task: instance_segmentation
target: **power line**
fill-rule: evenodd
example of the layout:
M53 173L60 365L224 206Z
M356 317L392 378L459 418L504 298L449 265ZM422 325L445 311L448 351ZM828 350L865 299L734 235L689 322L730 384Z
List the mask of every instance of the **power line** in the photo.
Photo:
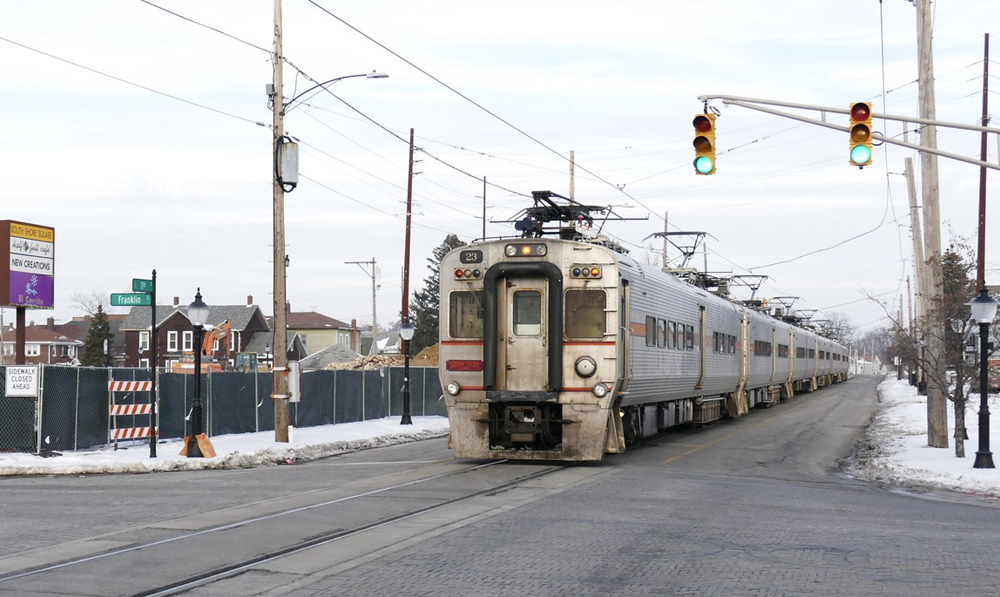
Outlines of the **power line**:
M163 11L176 17L225 36L246 45L264 52L270 55L274 55L272 51L268 49L239 38L233 35L214 27L202 23L153 3L148 0L139 0L150 6Z
M146 86L130 81L69 60L0 36L0 40L47 57L128 85L148 91L159 95L219 114L245 122L269 128L267 124L227 112L201 104Z

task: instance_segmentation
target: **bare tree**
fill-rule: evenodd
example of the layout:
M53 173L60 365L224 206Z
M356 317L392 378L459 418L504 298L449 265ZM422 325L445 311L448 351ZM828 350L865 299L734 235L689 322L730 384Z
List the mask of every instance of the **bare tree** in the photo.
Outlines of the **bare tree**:
M75 293L71 295L71 299L73 307L91 316L96 316L99 310L104 313L109 313L118 312L114 308L110 308L110 295L101 291L93 291L89 293Z
M950 394L946 392L945 396L953 404L955 419L956 457L964 458L965 420L967 387L976 376L978 369L966 359L966 339L976 326L970 318L969 302L976 293L974 276L975 258L965 239L959 238L952 242L942 256L942 292L932 300L928 313L917 322L920 340L901 334L895 349L896 354L909 362L920 362L929 382L943 388L953 388ZM939 351L929 350L928 346L936 344L943 348ZM901 322L896 322L902 329Z

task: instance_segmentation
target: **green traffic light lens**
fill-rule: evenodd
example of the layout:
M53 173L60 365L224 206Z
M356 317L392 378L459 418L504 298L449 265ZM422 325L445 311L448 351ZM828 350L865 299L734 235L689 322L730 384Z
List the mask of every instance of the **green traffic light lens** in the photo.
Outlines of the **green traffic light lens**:
M850 158L853 164L865 164L869 162L871 158L871 151L866 145L858 145L851 149Z
M695 159L694 164L696 171L702 174L708 174L714 170L714 165L713 161L709 158L705 156L700 156Z

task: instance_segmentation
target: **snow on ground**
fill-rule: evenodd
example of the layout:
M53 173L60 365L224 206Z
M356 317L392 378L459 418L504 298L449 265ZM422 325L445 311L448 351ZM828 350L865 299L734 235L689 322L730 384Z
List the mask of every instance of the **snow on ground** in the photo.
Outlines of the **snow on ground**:
M879 399L881 406L859 445L856 461L850 464L847 471L857 478L894 486L943 488L996 499L1000 497L1000 469L973 469L979 443L978 415L980 398L978 392L969 396L966 408L965 422L969 439L965 441L965 458L955 458L954 411L952 403L948 403L949 448L931 448L927 442L927 417L926 396L918 395L917 389L905 380L896 380L893 376L889 376L878 385ZM1000 466L1000 454L995 453L1000 447L1000 420L996 419L1000 411L1000 396L991 394L988 398L991 416L990 437L990 450L994 452L994 463Z
M124 449L69 452L43 457L33 454L0 453L0 475L128 473L181 470L234 468L293 463L341 453L448 435L447 417L413 417L413 425L402 426L398 417L371 421L293 429L288 443L275 443L273 431L211 437L217 457L193 460L179 455L181 443L178 439L157 444L157 458L150 459L148 441L121 443ZM969 438L965 443L966 457L956 459L953 437L947 450L927 447L926 420L926 397L918 395L916 388L889 376L878 387L881 407L858 446L856 457L847 466L847 472L860 479L894 486L943 488L1000 499L1000 469L974 469L973 464L978 446L978 393L970 397L966 417ZM1000 451L1000 420L992 420L991 449ZM1000 414L1000 396L990 396L990 413ZM954 425L953 408L948 403L949 429ZM1000 466L1000 454L993 459Z
M120 449L54 453L46 457L33 454L17 453L0 453L0 475L128 473L205 469L245 468L262 465L287 464L358 450L444 436L448 433L447 417L414 417L411 425L400 425L400 417L388 418L362 422L292 429L289 443L275 443L274 431L216 436L209 439L217 455L213 458L188 458L180 455L182 440L166 440L156 445L157 458L150 458L149 441L119 442Z

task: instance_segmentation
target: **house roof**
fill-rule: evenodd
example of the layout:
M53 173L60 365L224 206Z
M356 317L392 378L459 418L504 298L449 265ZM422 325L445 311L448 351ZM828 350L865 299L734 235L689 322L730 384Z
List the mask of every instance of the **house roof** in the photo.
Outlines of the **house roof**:
M303 370L308 370L323 369L327 364L350 362L356 359L360 356L346 346L337 344L321 350L301 360L301 366Z
M304 330L331 329L341 329L348 330L353 329L350 325L341 321L313 311L307 312L289 312L286 319L286 324L289 329ZM271 322L273 318L268 317L268 321Z
M256 305L227 305L213 306L209 305L210 310L207 325L217 325L229 319L233 331L243 331L260 311L260 307ZM121 330L126 331L149 330L151 317L151 307L138 307L131 308L121 326ZM174 306L156 306L157 327L178 312L187 317L187 306ZM263 313L259 315L263 320Z
M72 345L83 345L82 341L67 336L40 326L26 326L24 329L26 342L41 344ZM3 337L5 343L14 343L16 338L15 334L16 330L11 326L4 330Z

